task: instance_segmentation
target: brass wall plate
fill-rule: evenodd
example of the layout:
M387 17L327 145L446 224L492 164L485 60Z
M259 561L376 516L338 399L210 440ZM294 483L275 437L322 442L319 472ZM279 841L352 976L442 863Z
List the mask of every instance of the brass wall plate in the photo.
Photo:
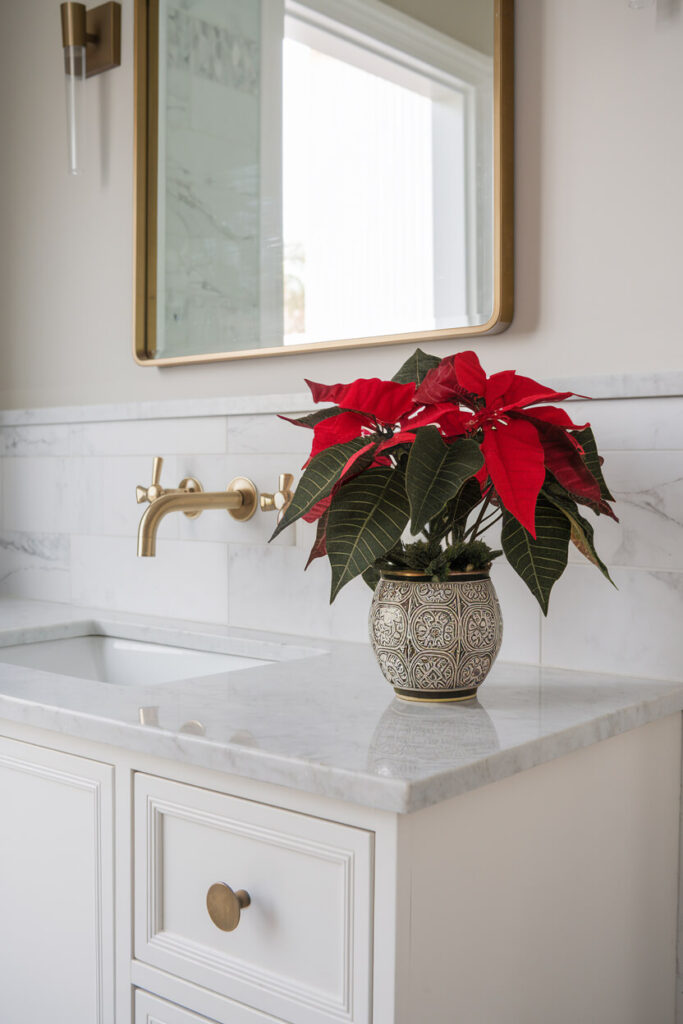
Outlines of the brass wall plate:
M243 503L238 509L229 509L228 512L233 518L239 521L246 521L252 518L255 513L258 506L258 495L257 490L252 481L247 478L241 477L236 477L231 480L226 489L228 491L239 491L243 497Z
M317 343L156 358L157 295L157 193L159 96L158 92L159 0L135 0L135 221L134 286L135 303L133 356L138 365L163 367L289 355L402 343L417 345L440 341L500 333L512 323L514 307L514 0L494 0L493 157L493 310L487 323L475 326L359 338L345 338Z
M90 77L120 66L121 62L121 4L116 2L108 2L86 11L86 31L88 37L96 37L86 41L86 77Z

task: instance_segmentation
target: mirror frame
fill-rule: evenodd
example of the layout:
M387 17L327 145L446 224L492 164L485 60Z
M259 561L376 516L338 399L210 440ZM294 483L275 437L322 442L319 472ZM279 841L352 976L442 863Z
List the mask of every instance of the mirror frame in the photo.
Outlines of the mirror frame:
M306 353L402 343L417 345L438 341L498 333L505 330L512 321L514 306L514 0L494 0L493 167L493 310L490 319L482 325L359 338L350 338L287 346L158 358L155 353L157 311L156 306L157 223L158 34L159 0L135 0L135 182L134 206L135 268L134 359L141 366L170 366Z

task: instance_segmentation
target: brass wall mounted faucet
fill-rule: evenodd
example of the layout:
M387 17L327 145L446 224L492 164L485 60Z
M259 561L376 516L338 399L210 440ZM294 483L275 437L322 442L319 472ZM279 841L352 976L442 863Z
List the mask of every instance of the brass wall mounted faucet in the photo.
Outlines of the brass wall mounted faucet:
M150 502L139 523L137 553L139 557L154 557L156 553L156 536L159 525L164 516L173 511L182 511L190 518L197 518L205 509L220 509L228 511L237 521L246 521L254 515L257 507L257 490L252 481L244 477L235 477L224 492L204 492L201 484L194 478L189 477L182 480L177 488L165 490L160 482L163 459L155 456L153 467L153 476L151 485L147 487L140 485L136 488L137 503Z

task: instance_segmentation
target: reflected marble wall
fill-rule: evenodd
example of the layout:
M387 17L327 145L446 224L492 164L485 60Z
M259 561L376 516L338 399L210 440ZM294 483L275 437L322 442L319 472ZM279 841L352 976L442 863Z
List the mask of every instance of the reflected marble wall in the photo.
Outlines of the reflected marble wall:
M165 0L160 9L160 50L167 57L160 73L160 94L167 102L160 112L159 161L158 353L164 356L242 347L246 336L258 344L260 288L260 87L259 5L249 0Z

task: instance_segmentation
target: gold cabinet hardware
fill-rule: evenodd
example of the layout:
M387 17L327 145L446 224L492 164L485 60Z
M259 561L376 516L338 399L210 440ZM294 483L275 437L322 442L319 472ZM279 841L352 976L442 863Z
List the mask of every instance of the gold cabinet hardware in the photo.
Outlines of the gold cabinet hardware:
M251 901L249 894L244 890L233 891L231 887L223 882L217 882L210 886L206 898L207 909L212 922L215 926L224 931L233 931L239 924L242 911L250 905Z
M262 511L277 511L278 515L278 522L281 520L293 497L292 487L294 482L294 475L285 473L279 475L278 482L278 490L273 494L262 493L260 496L260 506Z
M161 470L163 461L159 456L154 458L152 483L149 487L137 486L136 499L138 503L150 502L139 523L137 555L143 557L154 557L156 552L156 534L161 521L169 512L182 511L190 518L196 518L204 509L226 509L237 521L246 521L254 515L258 502L257 490L252 481L244 477L235 477L224 492L205 492L198 480L188 477L181 481L178 488L165 490L160 483Z
M163 463L163 457L155 457L153 463L152 483L148 488L138 484L136 488L136 500L138 504L155 501L164 495L202 492L203 488L199 481L194 478L188 477L183 479L176 489L164 489L161 485L160 481ZM193 519L201 515L201 509L186 511L184 513L187 517Z

